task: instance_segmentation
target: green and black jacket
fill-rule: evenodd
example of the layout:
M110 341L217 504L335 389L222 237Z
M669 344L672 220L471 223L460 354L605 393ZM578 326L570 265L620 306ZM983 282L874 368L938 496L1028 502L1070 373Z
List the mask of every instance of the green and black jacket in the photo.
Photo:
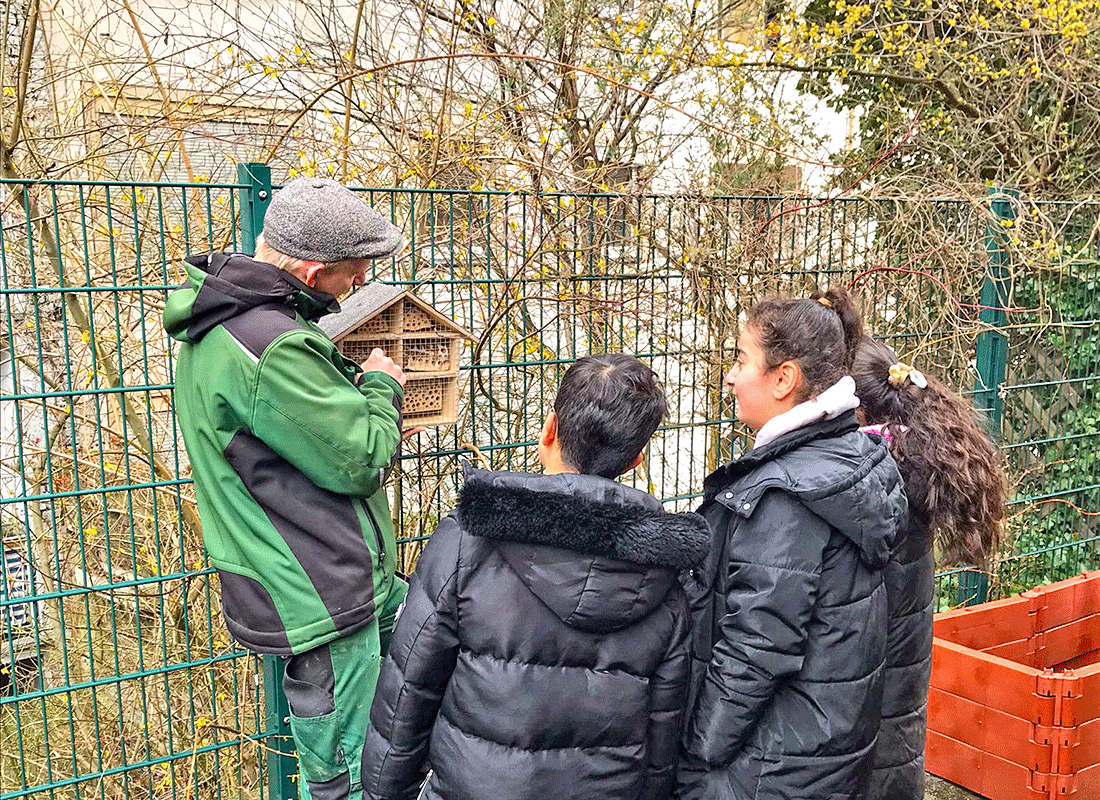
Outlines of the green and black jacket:
M284 654L304 652L370 623L389 593L395 569L395 540L383 483L400 445L402 391L397 382L379 372L363 373L312 322L340 308L333 296L313 290L285 271L240 254L211 254L187 259L188 281L169 296L164 319L166 331L180 342L176 375L176 412L191 463L207 552L221 579L223 608L231 634L245 646L257 652Z

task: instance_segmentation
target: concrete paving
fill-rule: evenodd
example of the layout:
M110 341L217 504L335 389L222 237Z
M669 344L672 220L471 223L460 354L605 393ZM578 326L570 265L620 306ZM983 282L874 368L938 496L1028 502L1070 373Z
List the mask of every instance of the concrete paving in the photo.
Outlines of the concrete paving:
M981 796L973 793L956 785L929 774L926 776L925 791L925 800L982 800Z

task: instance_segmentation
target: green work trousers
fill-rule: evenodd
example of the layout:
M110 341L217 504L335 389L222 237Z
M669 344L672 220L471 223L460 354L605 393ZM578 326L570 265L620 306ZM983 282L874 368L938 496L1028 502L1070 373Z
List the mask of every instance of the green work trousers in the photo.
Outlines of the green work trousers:
M313 649L286 659L283 685L290 709L290 725L298 755L300 800L362 800L361 757L381 661L386 652L397 614L408 590L408 583L396 576L390 595L372 623L354 632Z

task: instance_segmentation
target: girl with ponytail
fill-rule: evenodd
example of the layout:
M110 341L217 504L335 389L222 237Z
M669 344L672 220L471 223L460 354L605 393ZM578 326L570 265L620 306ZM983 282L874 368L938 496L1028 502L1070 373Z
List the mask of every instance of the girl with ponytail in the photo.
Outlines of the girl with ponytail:
M692 677L677 794L684 798L863 800L869 796L875 740L879 730L887 644L888 606L883 575L905 511L902 480L882 438L860 433L854 409L859 405L850 371L863 335L859 315L845 291L833 290L804 299L768 299L750 310L738 342L737 360L724 381L736 398L737 418L756 432L752 449L706 478L701 512L711 526L712 542L705 566L685 576L694 614Z
M864 336L856 351L852 373L861 404L858 414L867 425L864 431L880 434L894 458L904 481L910 509L885 571L890 624L882 725L875 751L871 797L883 800L921 800L923 789L926 713L931 657L935 562L932 542L939 541L942 562L984 566L997 549L1005 514L1006 489L999 452L984 430L971 404L934 377L900 361L887 346Z

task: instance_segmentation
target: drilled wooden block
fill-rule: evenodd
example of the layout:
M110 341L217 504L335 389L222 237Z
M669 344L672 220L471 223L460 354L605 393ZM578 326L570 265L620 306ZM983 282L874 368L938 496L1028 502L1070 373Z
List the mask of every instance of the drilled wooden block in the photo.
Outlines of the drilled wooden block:
M410 381L406 384L404 402L402 407L405 417L413 417L420 414L437 414L443 411L446 379L432 379L421 381Z
M428 331L433 329L434 325L432 318L421 308L415 304L410 302L405 302L402 328L404 332L411 332Z

